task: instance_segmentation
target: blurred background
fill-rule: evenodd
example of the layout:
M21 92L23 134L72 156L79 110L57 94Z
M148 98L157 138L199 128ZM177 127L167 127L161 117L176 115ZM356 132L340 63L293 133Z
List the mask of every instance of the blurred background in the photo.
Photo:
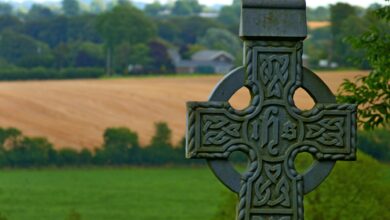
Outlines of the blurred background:
M203 161L185 160L184 155L185 101L205 101L215 85L225 74L242 64L242 42L238 37L241 4L239 0L231 2L220 1L174 0L165 1L91 0L24 0L18 1L0 1L0 220L53 219L77 220L124 219L146 219L211 220L234 219L236 198L215 178ZM335 170L319 189L305 197L305 214L307 219L390 219L390 139L388 126L390 110L389 82L390 78L390 10L388 1L334 1L308 2L307 14L309 33L304 45L303 65L315 70L342 102L359 104L359 160L355 162L338 162ZM250 104L250 93L242 88L229 101L234 108L243 109ZM313 108L313 99L301 88L294 95L296 106L303 110ZM300 173L309 167L313 160L310 155L302 155L295 160ZM230 158L240 171L245 172L246 158L241 155Z

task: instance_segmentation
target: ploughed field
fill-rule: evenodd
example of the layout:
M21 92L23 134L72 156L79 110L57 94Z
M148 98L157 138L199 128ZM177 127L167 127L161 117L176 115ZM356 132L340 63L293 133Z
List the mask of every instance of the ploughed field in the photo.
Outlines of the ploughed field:
M228 191L213 176L207 168L151 168L147 169L137 168L112 169L108 168L91 169L29 170L0 170L0 215L10 220L53 220L60 219L107 220L126 220L130 219L139 220L171 220L175 219L182 220L204 220L211 219L217 212L218 208L227 196L222 196Z
M102 134L106 128L111 127L125 126L137 132L140 137L141 144L146 145L154 133L154 123L160 121L168 122L173 131L173 140L175 144L184 136L185 128L185 101L206 101L210 93L216 84L223 76L218 74L211 76L153 77L112 79L49 81L0 82L0 127L15 127L23 131L26 135L46 137L58 147L68 147L79 148L84 147L93 148L101 145L103 141ZM357 71L339 71L337 72L320 72L319 76L328 84L332 91L336 92L340 84L347 78L351 79L367 72ZM231 102L233 106L244 108L249 102L249 94L243 90L233 97ZM312 101L305 93L299 91L296 95L296 104L303 108L310 108Z

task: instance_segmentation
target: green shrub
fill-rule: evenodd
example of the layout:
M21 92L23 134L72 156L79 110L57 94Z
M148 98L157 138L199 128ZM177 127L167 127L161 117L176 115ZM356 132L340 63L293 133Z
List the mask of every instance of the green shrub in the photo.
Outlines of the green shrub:
M101 149L96 152L96 159L97 163L102 164L120 165L129 164L133 164L139 161L139 148L138 135L134 132L127 128L119 127L121 128L108 128L104 133L104 143Z
M159 123L155 123L155 134L152 138L150 146L149 146L145 149L146 159L147 162L153 164L165 164L169 162L173 162L174 154L174 150L171 141L172 132L167 123L163 122L157 122Z
M23 167L27 168L32 167L55 166L82 166L94 164L95 165L152 165L175 164L200 164L203 160L186 160L184 157L184 138L175 148L171 143L171 137L172 133L167 123L160 122L155 124L156 132L152 139L150 146L144 148L139 145L138 134L125 127L113 128L108 128L104 133L104 144L93 152L87 149L83 149L80 151L70 148L54 149L53 145L45 138L27 137L23 135L20 131L14 128L0 128L0 167Z
M80 159L79 154L76 150L69 148L64 148L57 151L57 157L56 159L57 165L62 166L75 166L80 165Z
M52 144L48 140L44 138L39 138L21 137L19 140L12 144L11 148L8 150L6 150L6 155L7 161L10 166L17 167L30 167L45 166L49 165L54 149Z

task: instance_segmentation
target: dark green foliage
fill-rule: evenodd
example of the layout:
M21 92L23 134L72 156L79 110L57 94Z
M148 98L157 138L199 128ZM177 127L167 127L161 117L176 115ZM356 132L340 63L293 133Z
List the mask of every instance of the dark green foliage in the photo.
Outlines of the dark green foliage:
M385 162L390 162L390 129L388 128L384 128L382 129L377 129L370 131L360 132L358 138L358 145L359 149L360 149L367 154L370 155L378 160Z
M338 162L330 177L317 189L305 197L305 215L307 219L341 219L339 220L359 219L390 219L390 210L387 205L390 203L390 185L384 180L383 176L390 171L387 166L382 165L373 159L361 153L360 152L358 161L353 163L347 162Z
M221 8L219 15L217 19L227 27L232 33L237 34L239 30L239 26L241 9L241 1L235 0L232 5L228 6L225 6Z
M106 148L118 146L121 146L127 149L135 147L135 148L139 147L138 136L135 132L133 132L127 128L110 128L105 131L104 136L104 147Z
M12 128L4 129L0 127L0 167L17 167L74 166L105 165L115 166L132 165L153 165L176 164L188 164L199 163L184 159L184 139L176 146L171 145L171 130L165 122L156 123L156 133L153 137L150 145L146 147L141 147L136 133L127 128L122 127L116 128L108 128L103 134L104 142L102 146L93 152L87 149L83 149L80 151L70 148L64 148L57 150L54 149L52 144L45 138L33 138L24 136L19 130Z
M32 167L47 166L51 161L54 150L53 149L53 145L44 138L38 138L20 137L17 141L10 146L10 149L6 150L7 158L7 162L10 166L15 167Z
M331 27L326 27L317 29L311 31L310 39L309 37L305 42L304 45L305 54L309 56L309 60L311 68L312 67L317 67L318 65L319 60L327 60L331 59L331 55L332 41L331 42L332 36L330 28Z
M154 40L149 43L149 56L151 59L150 64L145 68L147 68L147 72L154 73L170 73L174 72L174 67L170 57L168 53L168 47L166 43L164 41L160 40Z
M63 16L57 16L57 17L50 19L30 20L23 25L22 32L27 35L39 40L47 43L50 47L54 47L62 42L66 42L69 40L69 36L63 32L67 31L69 27L68 24L69 19Z
M51 9L43 5L37 4L33 4L28 12L27 16L26 14L27 19L33 21L49 19L53 18L55 15Z
M243 62L241 61L242 53L242 44L239 38L236 34L233 34L227 30L223 29L213 28L209 28L211 29L208 29L204 36L198 39L198 44L202 45L206 48L212 49L215 50L224 50L228 52L234 56L237 60L239 62L235 62L239 65Z
M19 129L11 128L0 128L0 166L5 166L9 165L8 154L8 150L6 149L9 149L17 143L22 135L21 131L17 130Z
M41 41L45 42L52 48L62 43L77 41L88 41L100 44L101 40L95 27L96 17L95 15L82 15L74 17L69 17L57 15L53 18L49 19L29 20L24 24L22 30L25 34L30 36Z
M6 30L7 29L15 31L21 27L23 23L22 22L18 17L6 15L7 16L0 16L0 31Z
M92 0L90 3L90 8L89 8L91 13L93 14L97 14L101 13L105 11L106 7L104 0Z
M182 57L188 59L188 55L194 50L188 49L199 45L201 41L209 42L204 49L219 49L227 51L237 57L236 64L241 66L241 47L228 35L237 36L240 16L241 0L234 0L232 5L227 5L222 7L217 18L208 18L197 15L204 10L197 0L182 0L169 4L152 3L147 5L143 11L137 9L127 0L106 3L101 0L94 0L90 3L90 7L81 9L78 0L63 0L62 10L41 4L34 4L27 13L12 9L8 3L0 3L0 66L7 71L9 66L29 68L44 67L57 70L66 68L89 67L105 68L108 74L124 74L171 73L175 71L171 59L166 52L169 47L179 49ZM343 41L345 37L362 33L373 23L377 22L369 12L378 8L378 4L365 10L344 4L337 4L332 7L332 17L330 18L330 9L322 7L307 10L309 20L323 21L330 20L334 23L331 35L329 28L325 28L312 31L304 52L309 56L309 61L312 67L318 67L318 60L325 59L339 64L343 67L369 68L368 62L364 59L365 53L361 51L355 51ZM214 34L212 38L206 30L219 30L219 35ZM357 64L351 62L352 58L358 59L361 63ZM20 77L6 77L12 80ZM57 75L48 78L61 78ZM39 76L30 79L43 78ZM54 71L48 70L50 75ZM174 14L166 13L170 11ZM216 37L217 41L212 39Z
M79 154L79 160L80 164L85 165L93 164L92 163L94 154L93 156L92 152L87 149L82 149Z
M325 7L319 7L317 8L307 8L307 17L308 21L329 21L330 19L330 12L329 8Z
M104 136L104 143L103 147L96 152L96 156L97 162L105 164L118 165L124 165L128 163L134 159L134 162L138 162L139 155L137 155L139 152L139 148L138 135L127 128L110 128L105 131Z
M70 68L58 70L54 69L41 68L33 68L29 69L25 68L8 68L0 69L0 80L35 80L58 79L73 79L94 78L98 78L104 75L104 70L97 68Z
M348 59L349 55L353 54L353 52L350 45L346 44L343 40L346 36L354 33L348 33L343 30L344 26L343 25L346 19L357 16L356 11L354 7L348 4L344 3L338 3L334 5L331 5L330 12L331 10L331 20L330 18L331 23L332 43L331 60L337 62L341 65L345 66L349 64ZM351 27L356 28L356 22L348 25L354 25Z
M158 34L159 37L168 42L175 43L180 42L179 35L180 31L180 27L177 26L177 25L173 19L157 19L156 22Z
M9 128L3 129L5 128L0 128L0 148L4 149L3 148L5 147L6 141L11 141L11 143L13 143L17 140L16 139L22 135L21 131L15 128Z
M11 4L3 2L0 2L0 15L11 15L13 10L13 8Z
M53 49L53 56L56 58L53 64L55 68L62 69L62 68L71 66L78 67L100 67L104 65L104 53L103 46L99 44L88 42L76 41L78 42L70 42L66 44L60 44Z
M44 138L32 138L24 136L19 130L12 128L0 128L0 166L23 167L50 166L73 166L96 165L151 165L174 164L198 164L204 162L201 160L187 160L184 158L185 152L185 141L184 137L176 146L171 143L171 137L172 133L167 124L163 122L155 123L155 133L149 146L145 147L140 146L137 133L123 127L115 128L108 128L103 134L104 144L93 152L87 149L82 149L80 152L70 148L63 148L59 150L54 150L53 145ZM390 146L389 131L385 129L381 129L373 132L361 132L358 141L358 147L364 152L382 161L390 162ZM239 169L244 168L247 161L246 157L239 154L233 154L229 160L236 164Z
M172 9L172 14L178 16L186 16L195 15L199 14L202 10L202 6L199 4L197 0L176 0Z
M212 19L195 16L189 16L185 17L172 17L164 19L156 22L158 26L158 35L163 39L174 45L179 46L186 46L194 44L202 37L206 34L207 30L211 28L223 28L223 25L216 21Z
M0 56L4 58L7 61L23 67L40 66L49 66L53 59L49 49L48 45L44 43L34 39L32 37L22 34L7 30L2 32L0 42Z
M126 75L129 71L129 66L138 66L138 68L141 72L144 68L147 68L151 62L151 59L149 55L150 52L147 44L131 44L127 42L123 42L117 46L114 52L115 62L115 71L119 73L126 73ZM131 72L136 72L138 71L131 70Z
M163 122L159 122L155 124L155 134L152 138L150 146L149 146L145 149L146 151L146 160L152 164L164 164L169 162L176 155L172 154L173 152L173 147L171 143L171 140L172 132L168 126L167 123Z
M69 148L64 148L59 150L58 151L56 157L56 164L59 166L75 166L80 165L80 158L78 153L76 150Z
M100 35L104 42L105 46L107 50L107 57L106 64L107 74L111 74L111 70L112 66L115 66L115 60L114 51L123 43L128 43L129 45L146 43L153 38L156 34L156 29L155 25L150 18L146 17L143 12L130 5L126 4L117 6L112 10L108 12L102 14L98 16L96 23L96 29Z
M155 124L155 134L152 138L151 145L151 147L155 147L166 146L170 147L171 145L171 140L172 132L168 126L168 124L164 122L159 122Z
M209 19L196 16L194 17L188 17L176 20L175 21L180 29L179 38L182 42L182 43L187 45L190 44L195 44L200 37L204 36L208 29L213 28L217 28L221 27L221 25L215 21L210 19Z
M80 14L80 6L78 1L76 0L63 0L62 3L62 9L65 15L70 16L75 16L79 14Z
M74 56L70 60L75 67L99 67L104 65L104 55L103 48L101 45L90 42L80 42L82 43L77 43L75 48L72 48L73 53L74 51Z
M153 16L159 16L159 15L162 11L166 9L166 7L162 5L161 4L160 2L156 1L152 3L146 5L144 10L147 15L155 17Z
M389 124L390 114L390 67L389 53L390 49L390 5L376 10L375 13L380 20L372 26L370 30L358 37L349 38L349 41L355 48L363 50L372 69L371 73L367 76L359 77L355 82L348 80L345 81L340 88L338 99L341 102L350 103L354 103L358 105L359 121L362 126L366 129L371 129Z

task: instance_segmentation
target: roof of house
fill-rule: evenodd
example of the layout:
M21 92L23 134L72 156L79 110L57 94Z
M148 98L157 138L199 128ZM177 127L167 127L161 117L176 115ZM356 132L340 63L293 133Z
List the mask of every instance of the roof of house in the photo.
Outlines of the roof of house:
M209 61L201 61L185 60L181 60L181 61L176 63L175 66L178 67L185 67L189 68L192 67L192 68L209 66L218 67L216 66L222 67L220 66L229 67L233 67L233 64L225 63L221 62Z
M229 53L224 51L210 50L201 50L203 51L196 52L196 53L192 55L192 60L195 61L211 61L218 57L222 55L227 57L233 61L235 60L234 56Z

